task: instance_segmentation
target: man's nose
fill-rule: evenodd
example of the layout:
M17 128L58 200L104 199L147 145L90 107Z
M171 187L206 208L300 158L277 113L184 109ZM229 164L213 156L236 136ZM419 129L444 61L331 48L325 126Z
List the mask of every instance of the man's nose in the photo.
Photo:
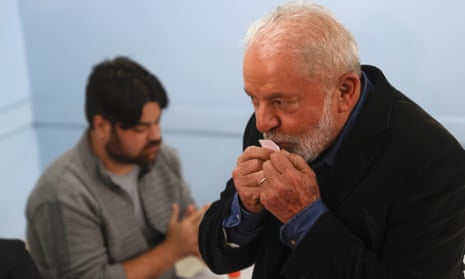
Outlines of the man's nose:
M149 130L149 131L148 135L149 139L156 139L160 138L161 134L161 129L159 123L150 125Z
M279 126L279 119L274 111L274 110L270 105L262 103L255 108L256 126L258 130L262 133L265 133L270 131Z

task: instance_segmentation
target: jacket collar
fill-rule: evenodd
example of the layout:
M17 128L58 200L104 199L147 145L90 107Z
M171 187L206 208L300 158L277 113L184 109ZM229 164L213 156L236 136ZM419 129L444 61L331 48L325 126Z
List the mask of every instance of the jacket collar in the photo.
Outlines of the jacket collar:
M378 138L381 133L388 129L392 107L392 88L380 70L372 66L363 66L362 68L366 75L373 85L373 89L367 98L365 103L361 110L358 118L349 134L341 146L333 167L327 167L326 174L329 180L327 185L320 188L322 198L330 208L337 208L357 186L365 175L372 163L381 154L381 149L378 143Z

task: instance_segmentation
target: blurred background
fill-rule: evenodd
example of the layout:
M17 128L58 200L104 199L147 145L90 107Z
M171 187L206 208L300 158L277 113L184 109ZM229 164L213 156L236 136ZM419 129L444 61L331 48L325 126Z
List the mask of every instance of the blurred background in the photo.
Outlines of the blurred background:
M283 1L274 0L234 1L200 0L139 0L135 1L115 0L41 0L0 0L0 168L2 191L0 195L0 238L24 238L25 221L24 208L27 197L41 172L54 158L74 145L86 126L84 114L84 91L86 80L92 66L106 58L124 55L133 58L159 77L168 92L171 102L162 119L163 138L178 149L183 163L183 172L199 205L217 199L241 151L241 134L252 108L242 88L242 39L249 24ZM462 14L465 9L465 0L426 1L376 0L355 0L351 1L321 0L321 4L328 6L353 33L358 41L362 63L375 65L381 68L393 85L421 105L451 131L461 142L465 144L465 92L461 83L465 75L463 68L465 61L465 19Z

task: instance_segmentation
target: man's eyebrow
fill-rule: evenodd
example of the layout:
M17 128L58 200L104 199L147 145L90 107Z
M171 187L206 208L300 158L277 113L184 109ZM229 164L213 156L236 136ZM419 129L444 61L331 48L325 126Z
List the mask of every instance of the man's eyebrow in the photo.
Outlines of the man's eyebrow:
M136 123L136 126L140 125L143 126L150 126L151 124L151 122L140 122Z
M148 121L137 122L135 125L136 126L140 125L141 126L151 126L153 124L159 123L159 119L156 119L158 120L152 122Z
M265 99L269 99L267 100L278 98L286 99L290 99L293 97L281 92L276 92L274 93L270 93L272 94L268 96L267 95ZM254 95L250 93L244 88L245 89L243 89L246 94L251 97Z

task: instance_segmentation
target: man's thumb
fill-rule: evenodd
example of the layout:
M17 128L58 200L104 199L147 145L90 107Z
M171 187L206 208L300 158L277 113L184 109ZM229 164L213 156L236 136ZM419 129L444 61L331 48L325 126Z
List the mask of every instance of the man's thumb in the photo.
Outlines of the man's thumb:
M172 206L172 210L173 210L170 220L170 224L174 224L178 222L179 218L179 210L180 212L179 205L177 203L173 203Z

